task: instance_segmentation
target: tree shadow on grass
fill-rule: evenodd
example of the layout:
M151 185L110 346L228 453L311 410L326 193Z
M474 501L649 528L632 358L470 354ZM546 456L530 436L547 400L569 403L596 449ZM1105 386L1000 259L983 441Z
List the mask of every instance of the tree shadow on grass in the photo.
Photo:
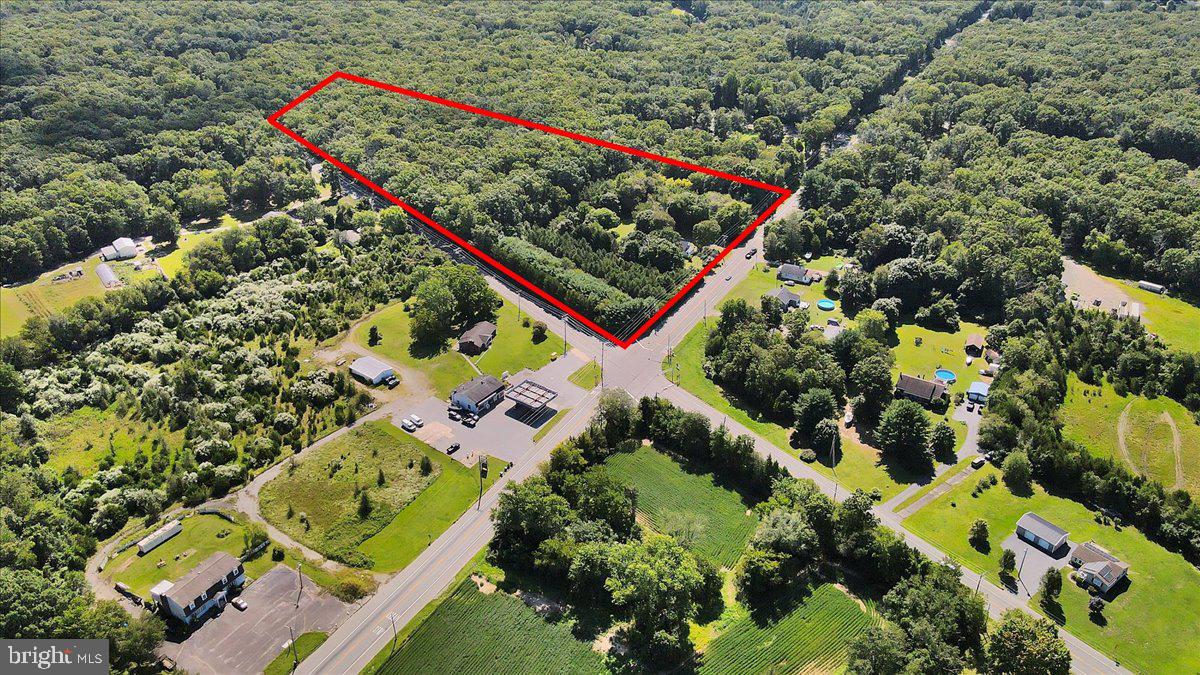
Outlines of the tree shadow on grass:
M409 356L415 359L431 359L449 351L450 344L448 340L436 341L418 341L414 339L410 343L408 349Z

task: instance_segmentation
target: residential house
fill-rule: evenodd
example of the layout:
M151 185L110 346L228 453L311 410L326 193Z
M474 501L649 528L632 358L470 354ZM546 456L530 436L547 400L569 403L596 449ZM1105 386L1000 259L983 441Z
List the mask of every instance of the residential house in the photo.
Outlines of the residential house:
M497 325L487 321L480 321L469 328L458 338L458 350L464 354L475 355L485 351L489 348L497 333Z
M907 398L923 405L930 405L947 397L946 385L939 381L927 380L905 374L901 374L895 386L895 396Z
M1094 542L1090 541L1076 546L1071 553L1070 561L1071 565L1077 568L1079 577L1102 592L1107 593L1127 575L1129 566L1118 559L1106 550Z
M1018 537L1027 542L1050 554L1057 552L1067 541L1068 533L1064 530L1034 513L1028 511L1018 520L1015 530Z
M800 307L803 303L802 297L785 288L778 288L763 294L772 297L779 301L785 311Z
M807 285L819 280L821 275L817 272L813 271L795 264L787 263L780 266L777 271L777 278L786 281L791 281Z
M210 609L223 607L228 600L229 592L241 587L246 580L242 563L236 558L226 552L218 552L211 555L176 582L162 581L151 589L151 598L168 614L187 625L203 617Z
M505 385L492 375L482 375L460 385L451 394L450 399L451 403L474 414L480 414L489 410L499 403L504 397Z

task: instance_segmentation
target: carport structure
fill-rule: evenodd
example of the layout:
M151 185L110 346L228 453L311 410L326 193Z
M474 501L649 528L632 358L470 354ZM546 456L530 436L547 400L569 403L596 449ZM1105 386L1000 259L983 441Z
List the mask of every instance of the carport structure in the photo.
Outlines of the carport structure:
M532 380L526 379L517 385L509 388L505 395L510 400L514 401L517 405L534 412L538 412L544 409L551 402L558 397L558 393Z

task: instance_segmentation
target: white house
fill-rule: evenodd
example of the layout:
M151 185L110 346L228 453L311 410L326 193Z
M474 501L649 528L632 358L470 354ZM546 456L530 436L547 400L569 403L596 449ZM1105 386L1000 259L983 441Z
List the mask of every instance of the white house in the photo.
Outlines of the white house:
M135 243L129 238L123 237L114 240L110 246L103 247L100 254L102 260L108 261L115 260L122 260L132 258L136 256L138 251Z
M352 375L362 381L373 385L377 385L394 376L394 369L378 359L368 356L358 358L352 362L349 368Z
M178 534L182 530L182 526L179 520L171 520L153 532L142 539L137 544L139 554L144 554L153 549Z
M151 589L151 597L164 611L188 626L195 620L204 616L209 609L223 607L228 600L228 592L244 585L246 580L242 563L226 552L218 552L211 555L176 582L163 581Z

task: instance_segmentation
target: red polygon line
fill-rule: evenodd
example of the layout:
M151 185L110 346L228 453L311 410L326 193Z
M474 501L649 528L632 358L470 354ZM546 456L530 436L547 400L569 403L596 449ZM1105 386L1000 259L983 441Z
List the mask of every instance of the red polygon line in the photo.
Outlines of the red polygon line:
M741 243L793 193L789 190L759 181L565 130L343 72L336 71L267 117L267 122L306 148L321 157L483 261L513 279L527 289L622 348L628 348L670 310L710 271ZM450 230L387 191L282 123L279 118L339 78L346 80L505 122L694 171L772 192L781 195L654 314L627 338L621 339L471 244Z

